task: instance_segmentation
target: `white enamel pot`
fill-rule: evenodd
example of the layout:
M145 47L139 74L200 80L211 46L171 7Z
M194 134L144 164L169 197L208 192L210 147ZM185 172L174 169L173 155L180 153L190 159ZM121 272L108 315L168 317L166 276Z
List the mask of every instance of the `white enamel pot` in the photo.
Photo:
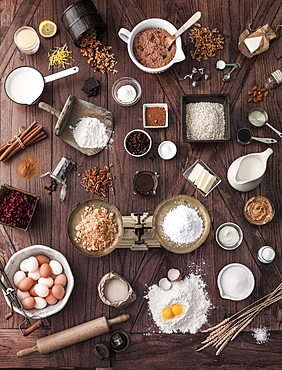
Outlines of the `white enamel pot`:
M16 68L10 72L7 76L5 80L4 86L5 92L9 99L18 104L23 105L31 105L37 102L40 98L44 90L45 84L64 77L77 73L80 69L76 66L62 71L45 77L36 69L32 67L26 66L22 66Z

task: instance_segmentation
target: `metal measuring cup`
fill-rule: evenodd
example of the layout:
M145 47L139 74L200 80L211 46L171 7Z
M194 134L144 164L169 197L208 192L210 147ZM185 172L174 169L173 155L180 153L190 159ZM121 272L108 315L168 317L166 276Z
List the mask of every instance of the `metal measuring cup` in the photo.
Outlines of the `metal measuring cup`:
M237 142L242 143L240 144L246 145L250 143L254 140L268 144L277 143L277 140L270 138L261 138L255 137L254 138L253 133L250 129L246 128L242 128L237 131Z
M272 129L281 139L282 137L282 132L279 131L272 126L268 123L268 116L266 112L263 109L259 108L254 108L249 112L248 119L251 125L252 125L255 127L261 127L265 125Z

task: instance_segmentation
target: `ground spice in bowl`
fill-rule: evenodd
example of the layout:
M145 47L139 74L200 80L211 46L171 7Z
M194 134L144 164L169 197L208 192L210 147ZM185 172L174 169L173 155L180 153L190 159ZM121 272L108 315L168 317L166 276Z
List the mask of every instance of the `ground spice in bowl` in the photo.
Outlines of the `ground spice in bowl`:
M164 107L159 107L155 106L157 107L147 107L145 113L145 125L148 126L165 126L166 124L166 111Z
M26 179L30 179L36 175L39 171L39 163L37 157L29 152L27 152L26 156L18 163L17 170L17 174L22 178Z

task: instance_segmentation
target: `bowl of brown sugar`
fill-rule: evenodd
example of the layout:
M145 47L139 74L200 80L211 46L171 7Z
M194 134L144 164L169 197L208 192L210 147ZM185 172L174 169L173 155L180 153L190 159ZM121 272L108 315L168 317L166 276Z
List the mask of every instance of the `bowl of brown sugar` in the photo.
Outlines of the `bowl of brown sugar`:
M148 104L143 104L143 127L146 128L167 128L168 126L168 105L165 103L146 103Z

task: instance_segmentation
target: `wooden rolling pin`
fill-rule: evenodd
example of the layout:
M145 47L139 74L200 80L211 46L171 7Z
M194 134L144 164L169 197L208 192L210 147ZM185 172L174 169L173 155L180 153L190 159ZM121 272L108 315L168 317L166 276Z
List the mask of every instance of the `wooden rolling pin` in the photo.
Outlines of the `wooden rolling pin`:
M130 318L130 314L124 314L119 316L112 319L108 319L104 316L99 318L82 324L51 335L49 336L38 339L35 346L30 348L24 349L17 353L17 357L23 357L38 351L41 354L47 354L60 349L83 341L109 332L111 326L115 324L121 323L126 321Z

